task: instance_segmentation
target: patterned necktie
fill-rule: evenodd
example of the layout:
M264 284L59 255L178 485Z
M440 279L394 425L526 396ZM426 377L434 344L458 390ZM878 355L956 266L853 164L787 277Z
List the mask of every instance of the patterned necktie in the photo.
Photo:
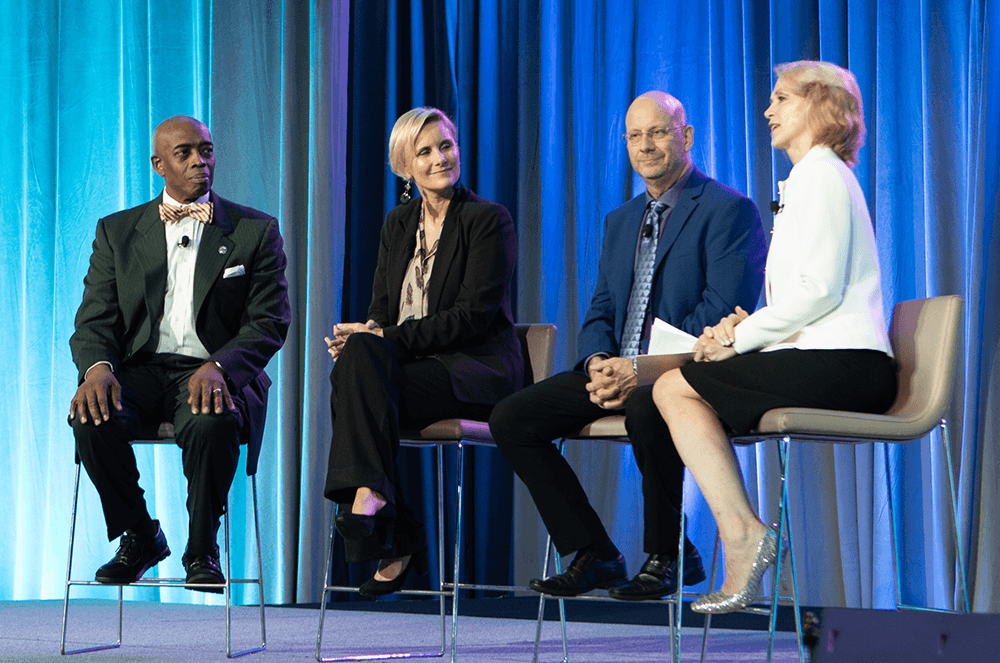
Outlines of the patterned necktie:
M159 210L162 221L168 224L178 222L185 218L192 217L202 223L211 223L212 219L212 205L209 201L202 203L197 203L179 207L163 203L159 205Z
M639 256L636 264L633 283L620 345L620 357L631 358L639 355L640 343L650 297L659 233L660 214L668 207L664 202L656 200L650 206L643 223L643 229L639 250ZM651 225L652 232L648 237L644 229Z

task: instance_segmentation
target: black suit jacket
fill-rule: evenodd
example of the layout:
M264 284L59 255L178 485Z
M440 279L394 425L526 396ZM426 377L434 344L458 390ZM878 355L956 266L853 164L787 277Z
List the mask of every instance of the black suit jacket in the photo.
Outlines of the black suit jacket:
M524 362L511 313L510 284L516 262L517 248L512 219L507 209L459 186L448 208L430 278L427 284L428 314L423 318L397 324L402 286L406 268L414 254L421 202L419 197L390 211L382 228L379 254L368 317L384 328L384 337L401 347L410 357L433 356L442 362L450 374L455 395L461 401L493 404L522 387Z
M261 212L226 200L212 192L209 198L213 205L213 222L204 226L195 268L194 306L197 335L211 356L206 361L217 361L225 371L230 387L244 398L248 420L240 440L249 444L247 472L255 471L263 431L268 387L271 383L263 368L283 343L290 320L283 244L276 219ZM70 344L81 384L88 369L99 361L109 361L114 370L140 352L155 352L164 303L167 275L165 229L158 213L162 195L147 203L106 217L98 222L85 288ZM243 266L245 274L224 279L224 270Z

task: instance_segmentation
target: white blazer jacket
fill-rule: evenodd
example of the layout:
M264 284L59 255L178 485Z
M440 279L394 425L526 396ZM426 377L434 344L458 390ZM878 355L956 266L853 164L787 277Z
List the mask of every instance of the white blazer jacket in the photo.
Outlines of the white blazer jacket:
M765 268L765 286L766 305L751 315L736 327L734 348L740 353L791 348L806 349L873 349L892 354L887 333L881 294L880 272L874 233L864 195L856 178L846 164L827 146L814 146L792 169L787 180L779 183L779 210L774 219L774 228Z

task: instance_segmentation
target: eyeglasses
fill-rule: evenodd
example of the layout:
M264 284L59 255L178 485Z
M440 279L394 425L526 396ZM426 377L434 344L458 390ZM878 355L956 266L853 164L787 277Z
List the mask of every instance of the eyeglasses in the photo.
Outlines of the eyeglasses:
M627 144L632 145L640 144L644 137L648 137L655 142L659 142L664 140L671 134L682 128L676 126L668 129L661 127L651 129L644 132L636 130L622 135Z

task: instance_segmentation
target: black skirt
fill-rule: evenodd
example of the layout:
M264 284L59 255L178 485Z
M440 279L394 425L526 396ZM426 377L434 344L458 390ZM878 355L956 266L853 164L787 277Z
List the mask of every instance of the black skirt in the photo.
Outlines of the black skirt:
M888 410L895 400L897 388L897 370L895 361L884 352L873 350L811 350L788 349L739 355L722 361L690 363L681 368L684 378L717 413L729 433L740 435L753 431L764 413L772 409L786 407L816 408L880 414Z

